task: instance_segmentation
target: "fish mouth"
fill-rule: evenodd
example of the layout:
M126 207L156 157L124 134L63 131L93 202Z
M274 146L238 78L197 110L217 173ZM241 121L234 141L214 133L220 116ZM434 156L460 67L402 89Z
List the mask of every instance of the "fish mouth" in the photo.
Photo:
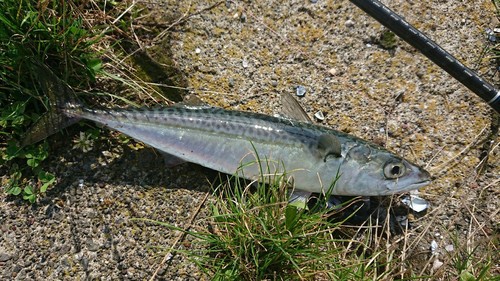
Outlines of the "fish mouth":
M400 191L401 192L409 191L411 190L415 190L421 188L430 184L431 182L431 180L423 180L423 181L411 184L407 186L407 187Z
M431 183L431 180L427 179L419 182L413 183L408 185L403 188L399 189L390 189L383 193L383 195L390 195L399 194L410 191L419 189Z

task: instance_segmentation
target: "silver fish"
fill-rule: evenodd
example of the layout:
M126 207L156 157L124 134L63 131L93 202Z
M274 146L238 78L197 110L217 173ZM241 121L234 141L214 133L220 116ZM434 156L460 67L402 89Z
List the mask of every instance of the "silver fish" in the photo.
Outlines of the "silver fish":
M376 145L356 137L335 130L305 122L284 118L274 117L256 113L226 110L219 108L203 106L199 107L176 106L153 110L93 109L84 107L73 100L63 104L59 103L60 111L73 122L80 119L91 120L121 132L166 153L186 161L198 164L224 173L233 174L239 171L239 175L247 179L258 180L262 172L272 174L284 172L293 179L294 188L305 192L324 193L335 183L331 191L332 195L371 196L388 195L417 189L430 183L430 175L422 168ZM58 123L68 124L60 117ZM51 86L48 91L62 88ZM50 133L56 130L57 124L53 128L49 128Z
M232 111L209 107L168 107L160 110L102 110L83 108L67 108L62 111L69 117L91 120L116 130L145 143L159 150L189 162L193 162L217 171L233 174L240 169L243 176L249 179L258 179L262 171L270 174L286 172L293 180L296 189L318 193L327 192L330 185L336 181L332 194L339 195L355 195L372 196L393 194L419 188L429 183L429 174L421 168L383 149L358 138L327 128L307 123L248 112Z

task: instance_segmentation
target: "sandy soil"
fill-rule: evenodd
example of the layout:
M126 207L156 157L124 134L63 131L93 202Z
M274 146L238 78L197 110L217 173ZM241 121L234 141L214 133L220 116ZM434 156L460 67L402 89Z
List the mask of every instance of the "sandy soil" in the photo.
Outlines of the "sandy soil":
M143 3L159 18L171 18L173 23L184 15L193 15L172 26L164 42L149 49L151 56L160 61L164 53L171 53L174 68L198 97L209 104L228 108L274 114L279 112L280 92L294 93L297 86L304 86L307 94L299 100L311 117L319 110L325 115L324 125L379 143L427 168L436 178L432 184L421 191L421 196L432 203L430 211L414 223L421 226L423 235L419 245L410 255L427 251L433 239L441 248L452 243L453 237L484 248L499 247L488 240L499 235L500 148L490 151L488 163L479 175L477 168L492 142L498 144L498 135L492 135L493 113L481 100L404 42L398 40L395 49L383 49L379 39L385 29L348 1L289 1L283 4L260 0L223 3L207 9L217 1L147 1ZM190 163L173 168L165 168L161 157L148 148L137 151L113 139L96 145L90 153L73 150L71 137L53 139L51 157L45 167L58 176L58 184L34 207L0 195L0 277L5 280L54 279L145 279L152 275L179 233L168 229L132 219L147 218L162 221L181 227L187 223L209 189L206 171ZM493 27L494 8L488 0L450 1L408 1L392 0L385 3L467 65L474 67L486 42L484 29ZM181 255L162 266L157 277L166 280L197 280L201 278L198 270ZM491 81L492 66L482 63L479 70ZM203 227L206 209L194 221L195 227ZM500 275L499 262L492 266ZM189 247L189 243L181 243L180 247Z

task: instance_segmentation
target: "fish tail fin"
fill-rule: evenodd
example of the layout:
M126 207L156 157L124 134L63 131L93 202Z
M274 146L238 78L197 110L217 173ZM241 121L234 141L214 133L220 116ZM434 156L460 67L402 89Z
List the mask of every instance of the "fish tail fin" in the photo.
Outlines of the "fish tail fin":
M76 98L74 91L65 82L61 80L46 66L39 63L34 63L38 70L36 74L37 78L42 90L48 98L49 104L49 111L40 117L28 130L23 137L22 146L33 144L44 139L69 126L78 122L82 118L68 112L78 112L83 106L81 102Z

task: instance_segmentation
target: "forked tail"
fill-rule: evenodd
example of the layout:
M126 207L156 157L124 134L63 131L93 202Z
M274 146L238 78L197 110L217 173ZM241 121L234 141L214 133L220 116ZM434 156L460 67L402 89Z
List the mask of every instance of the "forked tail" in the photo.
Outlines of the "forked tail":
M77 108L81 107L81 103L77 100L74 92L65 82L61 80L47 67L39 63L34 63L38 69L37 77L43 91L47 96L49 100L49 111L40 117L40 118L25 134L21 145L24 146L38 142L63 129L79 121L81 118L69 117L64 114L62 109L71 108Z

